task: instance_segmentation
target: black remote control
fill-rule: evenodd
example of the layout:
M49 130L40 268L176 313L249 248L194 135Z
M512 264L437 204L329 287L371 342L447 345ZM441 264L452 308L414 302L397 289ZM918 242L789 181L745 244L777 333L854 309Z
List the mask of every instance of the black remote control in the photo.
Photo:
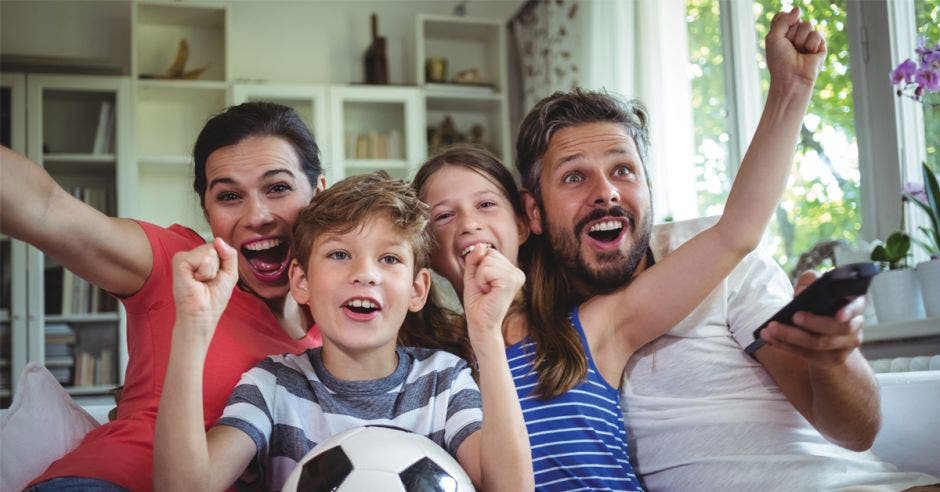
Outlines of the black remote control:
M755 352L767 343L759 337L761 331L772 321L776 321L787 324L792 324L792 316L798 311L805 311L821 315L833 315L841 308L856 298L865 294L872 278L879 273L879 266L874 263L854 263L841 266L827 272L813 283L753 332L755 340L744 351L753 357Z

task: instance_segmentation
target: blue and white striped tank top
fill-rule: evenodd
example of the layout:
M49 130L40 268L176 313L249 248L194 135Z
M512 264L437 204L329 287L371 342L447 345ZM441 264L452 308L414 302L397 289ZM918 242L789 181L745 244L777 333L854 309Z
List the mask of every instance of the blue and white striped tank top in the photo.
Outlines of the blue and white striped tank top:
M569 318L579 335L588 360L588 374L586 379L564 394L548 400L539 399L532 394L537 384L537 374L532 367L535 351L535 344L528 338L507 348L506 353L523 412L531 445L536 489L545 491L604 490L627 491L642 490L628 458L627 440L618 392L602 378L593 361L578 315L577 306L569 313Z

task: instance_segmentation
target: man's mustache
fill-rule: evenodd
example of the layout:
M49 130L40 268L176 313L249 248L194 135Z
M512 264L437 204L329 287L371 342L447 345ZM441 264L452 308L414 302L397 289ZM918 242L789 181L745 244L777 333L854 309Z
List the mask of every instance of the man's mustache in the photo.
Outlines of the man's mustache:
M622 217L627 219L631 230L635 230L636 222L636 215L619 206L614 206L607 209L595 209L577 223L574 231L576 237L580 237L581 233L588 223L609 217Z

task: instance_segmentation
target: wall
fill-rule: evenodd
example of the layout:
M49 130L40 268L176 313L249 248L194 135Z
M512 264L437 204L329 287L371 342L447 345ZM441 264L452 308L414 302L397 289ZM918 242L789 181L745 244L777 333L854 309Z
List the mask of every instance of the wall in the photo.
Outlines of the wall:
M454 0L385 0L357 1L323 0L287 1L239 0L230 2L229 58L231 80L236 81L248 79L306 83L354 83L362 81L362 56L371 41L369 14L376 12L379 17L379 34L386 37L390 82L394 84L414 84L411 40L414 35L414 20L417 12L450 15L458 2ZM0 4L0 55L49 56L106 60L121 67L123 73L130 73L130 3L117 1L41 1L3 0ZM509 19L523 0L471 0L466 7L467 16Z

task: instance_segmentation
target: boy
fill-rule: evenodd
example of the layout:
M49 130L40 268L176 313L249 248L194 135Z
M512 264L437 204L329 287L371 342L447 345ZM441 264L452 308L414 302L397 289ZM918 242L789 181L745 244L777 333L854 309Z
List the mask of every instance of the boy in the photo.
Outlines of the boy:
M423 308L429 291L427 209L407 184L380 172L346 179L316 196L295 223L293 250L297 255L290 268L290 295L309 308L323 335L323 347L295 355L270 356L243 375L217 425L203 433L201 400L202 362L218 320L237 280L235 251L220 240L174 257L174 295L177 313L166 383L175 390L163 393L157 422L155 458L155 489L224 490L240 479L273 490L280 489L294 465L319 442L346 429L371 423L390 424L427 436L452 453L477 487L489 490L532 489L533 481L528 439L504 351L501 332L502 320L525 278L519 270L488 255L488 248L478 248L466 256L465 299L470 340L480 369L478 389L465 362L446 352L395 346L398 332L405 320Z

